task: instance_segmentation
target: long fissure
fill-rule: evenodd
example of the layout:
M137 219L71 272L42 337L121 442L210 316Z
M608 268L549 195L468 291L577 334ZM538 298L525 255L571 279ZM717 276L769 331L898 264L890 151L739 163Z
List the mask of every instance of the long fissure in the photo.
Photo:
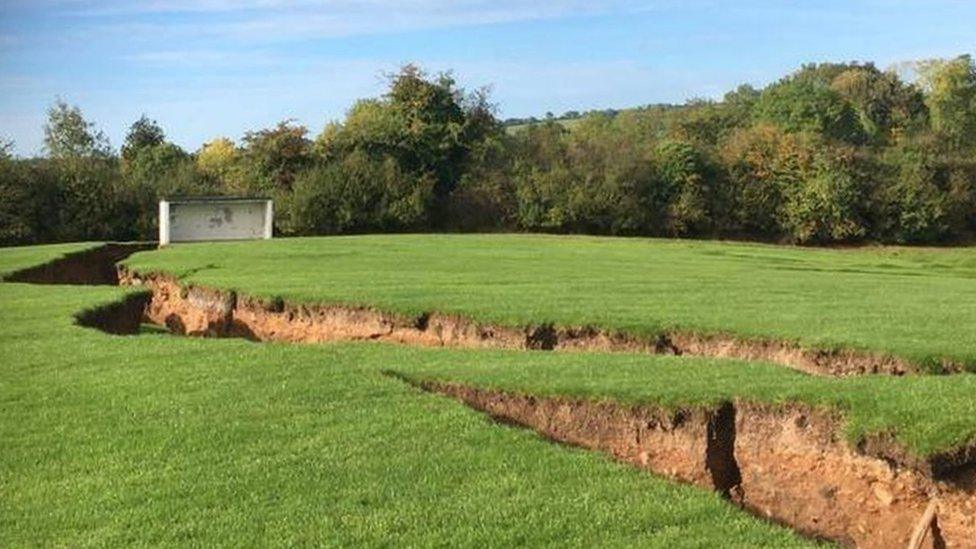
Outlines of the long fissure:
M153 244L141 243L110 243L90 249L67 254L62 257L49 262L15 272L3 277L5 281L38 284L77 285L116 285L120 283L117 263L127 258L134 253L155 248Z
M937 501L937 513L927 528L927 547L972 547L976 536L976 474L970 474L969 484L936 480L918 472L898 468L881 459L857 454L836 439L837 419L797 404L775 408L728 401L714 407L675 410L529 395L393 375L423 390L451 397L502 422L535 430L548 439L606 453L616 459L671 479L713 490L756 515L786 525L805 535L858 547L881 548L905 546L932 500Z
M912 527L934 498L938 504L926 537L931 546L976 547L976 447L966 447L956 456L937 456L922 465L901 463L877 453L869 440L855 449L842 440L839 419L799 405L767 406L729 401L713 408L673 411L515 394L443 383L410 381L426 390L451 396L498 419L536 430L550 439L606 452L618 459L672 479L711 489L755 514L785 524L802 533L861 547L888 547L906 544ZM291 305L279 300L263 301L225 291L185 286L167 275L134 273L115 264L147 245L114 245L68 256L58 261L9 275L8 281L59 284L121 284L146 288L117 302L77 313L77 323L113 334L136 334L145 320L163 326L178 334L217 337L242 337L257 341L315 342L349 340L374 340L426 346L578 351L592 350L743 358L775 362L815 374L912 373L915 368L895 358L842 351L809 351L785 344L762 343L670 333L648 341L592 328L562 328L546 323L518 329L477 323L452 316L428 313L412 319L365 308Z
M571 352L594 351L653 354L669 354L772 362L814 375L841 376L868 374L902 375L923 372L920 366L895 356L845 349L838 350L806 349L792 342L742 340L732 336L674 332L645 337L587 326L565 327L546 322L517 327L480 322L459 316L429 312L413 317L380 311L371 308L334 305L291 304L279 299L263 300L228 291L185 285L169 275L154 273L143 274L121 268L119 279L121 284L147 287L154 294L146 314L149 320L185 335L249 338L262 341L315 342L370 340L422 346L560 351ZM965 365L944 359L938 370L943 373L965 372Z
M808 349L790 341L748 340L728 335L673 331L646 337L588 326L565 327L546 322L517 327L478 322L461 316L428 312L412 317L362 307L287 303L280 298L265 300L239 295L235 292L185 285L173 276L159 273L137 273L117 264L133 253L153 248L145 243L111 244L71 254L55 261L8 275L6 281L48 284L89 284L143 286L151 293L144 319L183 335L246 338L263 341L315 342L369 340L425 346L561 351L593 351L681 355L771 362L813 375L840 376L871 374L901 375L928 372L951 374L966 371L973 366L943 358L936 367L919 365L892 355L848 349Z

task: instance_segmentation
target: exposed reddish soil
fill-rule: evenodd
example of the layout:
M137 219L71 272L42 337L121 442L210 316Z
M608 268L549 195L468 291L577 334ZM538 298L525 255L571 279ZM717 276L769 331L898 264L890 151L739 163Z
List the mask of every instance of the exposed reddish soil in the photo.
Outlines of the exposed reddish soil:
M119 281L116 263L136 252L154 248L153 244L137 243L125 244L113 243L86 250L68 254L56 260L34 267L15 272L5 277L5 281L39 284L109 285L118 285Z
M735 502L761 516L790 526L803 533L859 547L875 548L904 547L933 497L938 501L935 526L927 535L926 547L976 547L976 474L970 471L951 481L935 480L928 475L853 451L839 436L839 420L826 413L795 405L777 407L727 403L717 408L670 411L646 407L628 407L613 403L537 397L435 382L419 382L421 388L453 397L498 419L532 428L550 439L606 452L613 457L669 478L722 492Z
M415 318L378 311L370 308L329 305L296 305L277 300L258 300L231 292L184 285L174 278L160 274L142 274L120 269L120 284L146 285L155 295L146 314L149 319L182 334L210 336L239 336L261 341L316 342L355 340L372 340L424 346L444 346L457 347L680 354L773 362L815 375L845 376L871 373L898 375L917 372L917 368L907 361L891 356L847 350L829 351L803 349L789 342L749 341L726 336L679 333L665 334L652 339L587 327L557 327L550 324L531 325L520 328L480 323L452 315L426 313ZM946 361L942 368L947 372L962 371L962 365Z

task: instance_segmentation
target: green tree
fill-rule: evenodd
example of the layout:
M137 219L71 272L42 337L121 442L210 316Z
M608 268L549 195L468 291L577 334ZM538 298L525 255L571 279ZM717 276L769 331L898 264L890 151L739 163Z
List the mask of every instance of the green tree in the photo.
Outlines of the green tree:
M305 126L295 125L290 119L279 123L273 128L247 132L243 139L244 144L243 153L246 162L255 179L254 187L249 190L268 193L277 190L289 190L298 173L312 164L312 143L307 137L308 130Z
M389 79L389 90L382 98L358 101L341 124L329 124L316 141L316 148L326 161L335 161L357 150L375 158L393 158L404 172L420 175L431 174L435 180L436 221L441 221L450 195L468 167L473 152L487 136L503 133L501 126L494 116L494 110L484 89L468 94L458 88L450 74L431 76L414 66L407 65Z
M45 147L50 158L50 166L43 172L56 180L56 188L50 189L57 207L48 221L54 228L49 232L54 240L104 240L113 238L117 230L124 229L126 220L117 216L118 197L121 184L121 176L117 160L112 156L108 141L102 132L96 130L93 123L86 120L78 108L59 100L48 110L48 120L45 126Z
M650 231L653 223L658 231L663 231L667 204L654 177L653 164L645 150L627 133L616 131L614 118L601 114L586 115L570 132L553 120L531 127L517 136L520 143L514 166L514 183L517 200L517 222L520 227L531 230L637 234Z
M418 175L403 172L394 158L377 159L357 150L339 161L324 164L303 172L296 179L293 191L282 198L281 224L285 234L334 234L367 231L394 231L424 226L435 179L430 175Z
M122 165L123 173L129 183L157 195L160 187L164 185L166 180L179 165L188 161L190 156L178 146L166 141L163 129L154 121L144 115L131 125L122 148Z
M655 156L661 199L667 203L667 232L672 235L683 235L701 233L710 225L708 175L701 154L689 143L667 139L661 142L656 147Z
M513 139L503 132L498 132L490 135L473 145L470 151L467 166L457 185L450 195L449 202L445 212L447 226L453 229L469 231L486 230L497 230L513 227L516 221L517 201L511 170L515 146Z
M130 160L143 150L162 145L165 141L165 133L155 120L151 120L144 113L140 118L131 125L125 138L121 151L122 158L126 161Z
M787 190L787 198L783 208L783 224L792 241L799 243L825 243L850 241L862 238L867 232L863 211L866 195L865 190L856 172L847 165L851 160L849 150L845 153L824 148L819 151L819 156L808 176Z
M806 179L813 162L813 146L808 135L800 134L789 134L774 126L766 124L760 124L754 127L737 131L722 145L721 158L728 175L731 222L731 229L757 235L775 236L781 234L781 222L784 206L789 190L800 184Z
M857 113L862 128L872 142L883 143L916 131L924 127L927 117L927 109L920 89L902 82L895 73L878 71L872 64L854 66L836 75L831 82L831 87L850 103Z
M901 243L934 242L946 237L952 229L953 197L948 188L950 179L938 142L934 143L922 140L910 142L885 151L881 162L887 173L887 180L877 199L881 213L877 225L884 239Z
M959 148L976 146L976 65L971 55L963 55L950 60L928 60L918 64L919 79L926 93L926 102L929 108L933 129L937 132L953 147Z
M802 74L787 78L766 88L755 105L755 115L758 120L771 123L789 132L809 132L829 138L856 144L865 141L866 137L854 109L840 94L825 83L808 77L803 77Z
M87 121L77 106L71 106L59 99L48 110L48 120L44 127L45 139L45 147L49 156L56 159L107 157L111 155L111 149L107 139L103 133L95 128L94 123Z
M126 239L134 236L134 229L128 217L119 215L119 198L123 184L117 161L106 159L88 159L80 161L53 163L52 170L57 182L57 193L58 205L55 217L51 219L56 228L53 232L55 240L68 241Z
M21 164L12 157L13 143L5 140L0 140L0 244L6 245L31 242L35 239L34 222L32 218L33 202Z

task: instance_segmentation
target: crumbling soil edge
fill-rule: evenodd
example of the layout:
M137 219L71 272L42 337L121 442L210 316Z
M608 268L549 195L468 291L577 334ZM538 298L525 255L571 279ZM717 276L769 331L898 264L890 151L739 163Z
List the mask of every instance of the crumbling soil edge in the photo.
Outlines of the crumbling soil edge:
M548 439L608 453L616 459L674 480L718 491L733 502L762 517L790 526L802 534L859 547L905 547L916 523L934 497L938 502L937 522L929 537L934 546L969 547L976 538L976 469L952 482L936 480L919 472L902 469L882 459L856 453L838 437L841 422L836 413L795 404L773 406L741 402L724 402L715 406L672 410L648 406L626 406L611 402L536 396L445 382L417 379L387 370L386 374L426 391L451 397L502 422L533 429Z
M181 283L176 277L161 273L139 273L120 265L119 280L122 285L143 285L150 288L155 296L148 317L188 335L241 336L253 339L298 342L318 342L344 340L377 340L416 345L531 350L590 351L669 354L772 362L814 375L839 376L874 374L956 373L966 371L970 365L943 358L937 366L927 367L892 355L846 349L806 349L793 342L745 339L725 334L705 334L686 332L670 332L644 338L618 331L603 330L590 326L568 327L545 323L515 327L479 322L456 315L427 312L412 318L363 306L293 304L280 299L261 299L239 295L235 292Z
M424 314L414 318L377 311L367 307L292 305L280 299L264 300L239 295L235 292L182 284L172 276L161 274L141 275L120 266L120 283L148 288L154 296L146 310L146 319L179 334L208 337L241 337L254 341L317 342L340 341L379 341L430 347L493 348L527 350L606 351L644 353L665 353L745 358L749 360L769 360L768 356L756 357L731 354L738 348L744 354L770 348L761 346L756 348L735 341L715 347L662 348L661 340L643 340L619 333L608 333L589 328L557 328L550 324L532 325L519 328L481 324L456 316L436 314ZM909 452L890 435L882 433L864 439L856 445L862 453L935 477L946 477L976 461L976 442L948 451L920 458ZM773 361L796 367L792 362ZM716 349L723 352L715 354L708 352Z

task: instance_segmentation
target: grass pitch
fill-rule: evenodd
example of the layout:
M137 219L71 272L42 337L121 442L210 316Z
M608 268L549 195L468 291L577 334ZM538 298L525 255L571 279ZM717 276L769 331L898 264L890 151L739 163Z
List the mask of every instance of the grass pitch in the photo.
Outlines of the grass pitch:
M408 369L429 362L496 360L500 354L408 348L375 344L312 345L256 344L240 340L203 340L164 335L112 336L74 325L72 315L83 308L117 299L125 292L119 288L43 286L2 283L0 293L0 487L0 546L258 545L483 546L540 545L694 547L806 546L811 543L728 505L715 494L668 482L595 454L551 444L532 433L498 425L451 400L423 393L380 373L391 366Z
M127 289L0 283L0 291L0 528L0 545L353 545L497 545L804 546L812 543L737 510L712 493L676 485L588 452L548 443L530 432L498 425L449 399L420 392L383 372L536 393L684 407L734 398L766 402L804 402L842 412L850 439L886 431L920 457L976 441L976 375L818 379L773 365L679 357L426 349L377 344L296 345L182 338L163 334L111 336L73 324L74 313L119 299ZM971 249L810 250L738 244L528 236L422 236L418 235L187 245L136 255L128 263L138 270L166 270L192 282L292 300L367 304L399 312L444 311L494 322L588 324L641 333L676 328L798 340L809 345L854 346L917 358L972 359L976 260ZM0 249L0 273L8 273L86 246Z
M137 254L126 262L138 270L161 270L180 275L188 282L239 290L248 294L306 302L362 304L409 314L431 311L461 314L478 320L515 325L548 322L565 325L588 325L643 334L672 330L730 334L745 338L794 341L808 347L829 349L843 347L889 353L926 366L944 357L976 368L976 248L931 249L893 248L830 250L691 241L523 235L398 235L330 238L281 239L267 242L178 245L161 251Z

